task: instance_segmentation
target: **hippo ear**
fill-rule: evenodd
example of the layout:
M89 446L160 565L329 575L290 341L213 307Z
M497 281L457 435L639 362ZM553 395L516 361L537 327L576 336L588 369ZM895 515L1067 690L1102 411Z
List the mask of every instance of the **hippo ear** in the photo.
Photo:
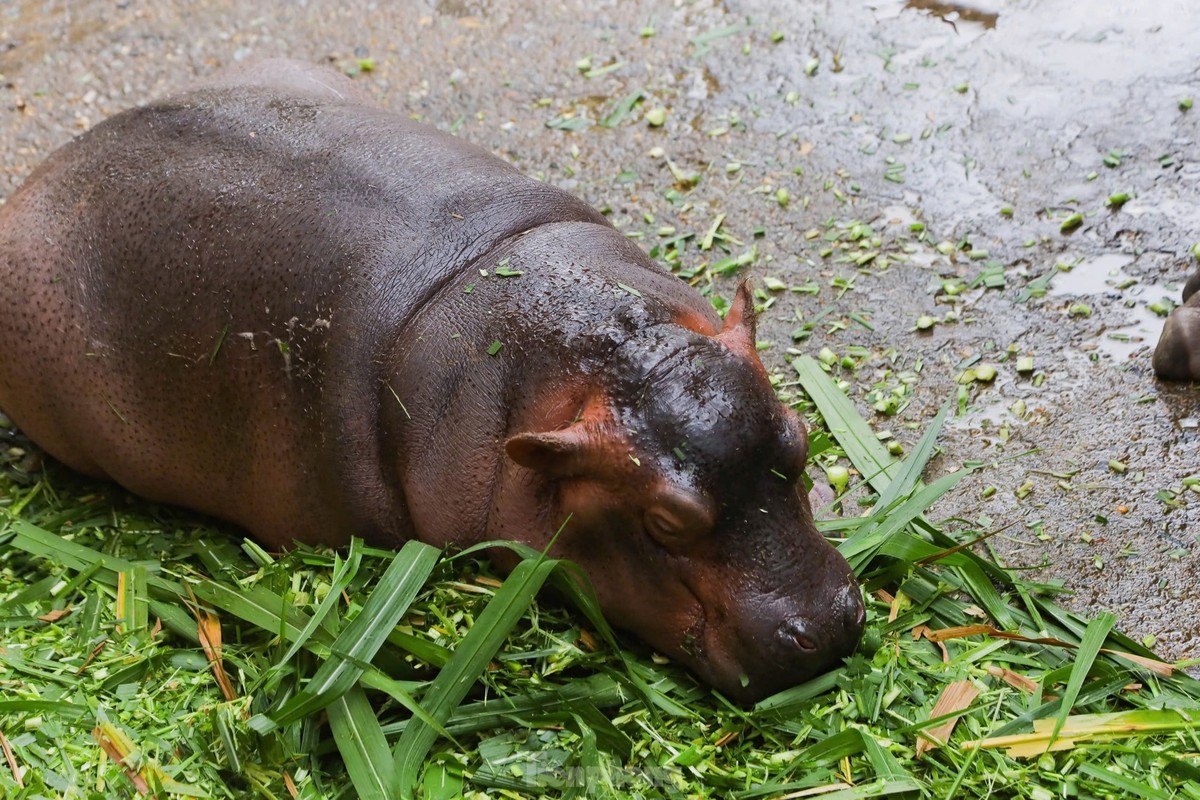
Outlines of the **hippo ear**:
M563 430L538 433L523 433L515 435L506 441L505 449L509 457L518 464L531 470L555 477L571 477L584 472L589 461L591 435L583 424L575 424Z
M730 350L753 360L757 360L756 337L756 319L753 299L749 283L745 280L740 283L735 296L726 314L722 331L716 338L722 341Z

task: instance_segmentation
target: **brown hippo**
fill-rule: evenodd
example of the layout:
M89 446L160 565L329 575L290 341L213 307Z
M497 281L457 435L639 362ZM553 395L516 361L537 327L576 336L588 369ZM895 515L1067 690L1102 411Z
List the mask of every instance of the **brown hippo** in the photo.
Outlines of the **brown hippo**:
M233 71L183 94L114 116L53 154L0 211L0 271L9 304L0 318L0 406L43 449L73 468L157 501L185 506L237 523L270 547L298 541L341 545L354 535L387 547L414 537L437 546L510 538L541 549L569 515L553 554L577 561L591 578L606 614L732 697L756 699L832 667L856 647L863 621L863 603L847 562L816 532L801 484L808 444L801 420L777 400L756 351L752 299L743 286L723 324L703 297L663 270L589 206L458 139L374 107L342 75L282 60Z
M1186 282L1182 294L1183 304L1171 313L1164 327L1152 359L1152 365L1157 375L1162 379L1185 381L1200 381L1200 293L1200 268Z

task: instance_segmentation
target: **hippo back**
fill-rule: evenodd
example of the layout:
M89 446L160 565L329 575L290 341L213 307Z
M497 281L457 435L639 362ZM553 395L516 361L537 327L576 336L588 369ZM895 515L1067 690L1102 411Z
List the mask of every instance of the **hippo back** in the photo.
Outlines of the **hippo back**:
M365 104L347 82L324 70L315 84L285 61L283 69L230 77L109 119L52 155L0 211L0 271L12 305L0 319L0 406L52 455L83 472L113 479L141 495L218 514L282 544L303 530L323 530L329 542L379 526L361 517L394 490L361 466L379 461L373 361L427 297L499 242L547 222L577 220L607 225L602 215L564 192L527 177L479 148ZM388 539L411 535L405 519L396 519ZM337 435L327 448L314 449L310 442ZM197 472L209 486L197 497Z

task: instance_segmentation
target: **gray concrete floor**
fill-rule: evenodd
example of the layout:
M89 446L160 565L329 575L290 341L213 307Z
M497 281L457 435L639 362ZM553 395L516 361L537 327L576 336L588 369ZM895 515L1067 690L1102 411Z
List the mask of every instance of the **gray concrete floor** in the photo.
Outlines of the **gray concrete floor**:
M872 422L910 444L945 398L955 396L960 369L976 356L999 367L997 381L968 390L966 411L949 425L934 472L972 461L1004 461L973 476L935 510L954 529L1008 528L992 541L1009 565L1039 567L1032 576L1066 583L1079 610L1115 609L1131 636L1156 636L1163 655L1200 658L1200 601L1195 590L1200 501L1182 482L1200 469L1200 412L1194 387L1158 384L1148 365L1160 320L1146 306L1176 293L1193 265L1200 164L1194 161L1198 110L1181 110L1179 101L1199 93L1195 44L1200 8L1186 0L1146 3L1135 0L977 0L969 8L913 1L729 0L725 2L362 2L16 2L0 3L0 195L8 195L49 151L112 113L172 90L231 61L285 55L354 69L362 58L375 66L359 77L384 106L451 130L606 209L617 224L651 248L665 225L702 236L719 214L734 257L758 246L751 273L793 286L815 283L816 294L780 292L759 327L768 366L786 376L790 331L824 313L801 351L865 349L851 380L861 410L873 384L899 385L904 369L916 376L904 411ZM821 252L828 220L869 222L890 262L857 265ZM620 124L572 131L546 126L549 121L600 120L635 89L646 97ZM991 261L1005 278L1005 289L969 289L955 298L933 291L946 280L972 281ZM1054 279L1046 296L1020 300L1022 287L1060 264L1075 266ZM959 317L925 335L912 330L919 315L942 318L951 310ZM675 197L670 163L701 182ZM692 245L681 256L686 269L716 258ZM1032 355L1039 379L1017 374L1014 360ZM1082 226L1064 235L1060 223L1073 212L1086 214ZM665 109L665 125L651 128L642 116L651 108ZM1134 197L1118 209L1106 208L1105 198L1122 191ZM927 227L924 241L909 232L917 220ZM730 296L733 281L723 280L713 290ZM1090 306L1090 316L1071 315L1079 302Z

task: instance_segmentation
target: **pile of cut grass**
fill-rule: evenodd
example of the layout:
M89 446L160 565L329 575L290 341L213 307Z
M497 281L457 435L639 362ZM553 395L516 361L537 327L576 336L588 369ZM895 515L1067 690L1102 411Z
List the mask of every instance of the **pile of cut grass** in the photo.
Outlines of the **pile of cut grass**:
M799 382L828 433L813 436L813 449L840 448L863 477L871 513L821 523L853 565L868 594L868 626L861 649L838 670L743 709L631 642L615 637L566 565L532 553L503 581L490 573L478 550L446 555L414 542L394 554L355 544L341 554L304 548L276 557L182 512L156 507L54 470L28 477L10 461L0 477L0 796L15 798L131 796L363 798L721 796L742 798L993 797L1200 797L1200 684L1116 631L1111 614L1087 621L1053 603L1055 588L1022 580L971 546L988 532L942 529L923 514L968 472L964 469L921 483L942 416L903 463L894 460L817 362L803 357L795 362ZM560 599L534 600L547 583Z

